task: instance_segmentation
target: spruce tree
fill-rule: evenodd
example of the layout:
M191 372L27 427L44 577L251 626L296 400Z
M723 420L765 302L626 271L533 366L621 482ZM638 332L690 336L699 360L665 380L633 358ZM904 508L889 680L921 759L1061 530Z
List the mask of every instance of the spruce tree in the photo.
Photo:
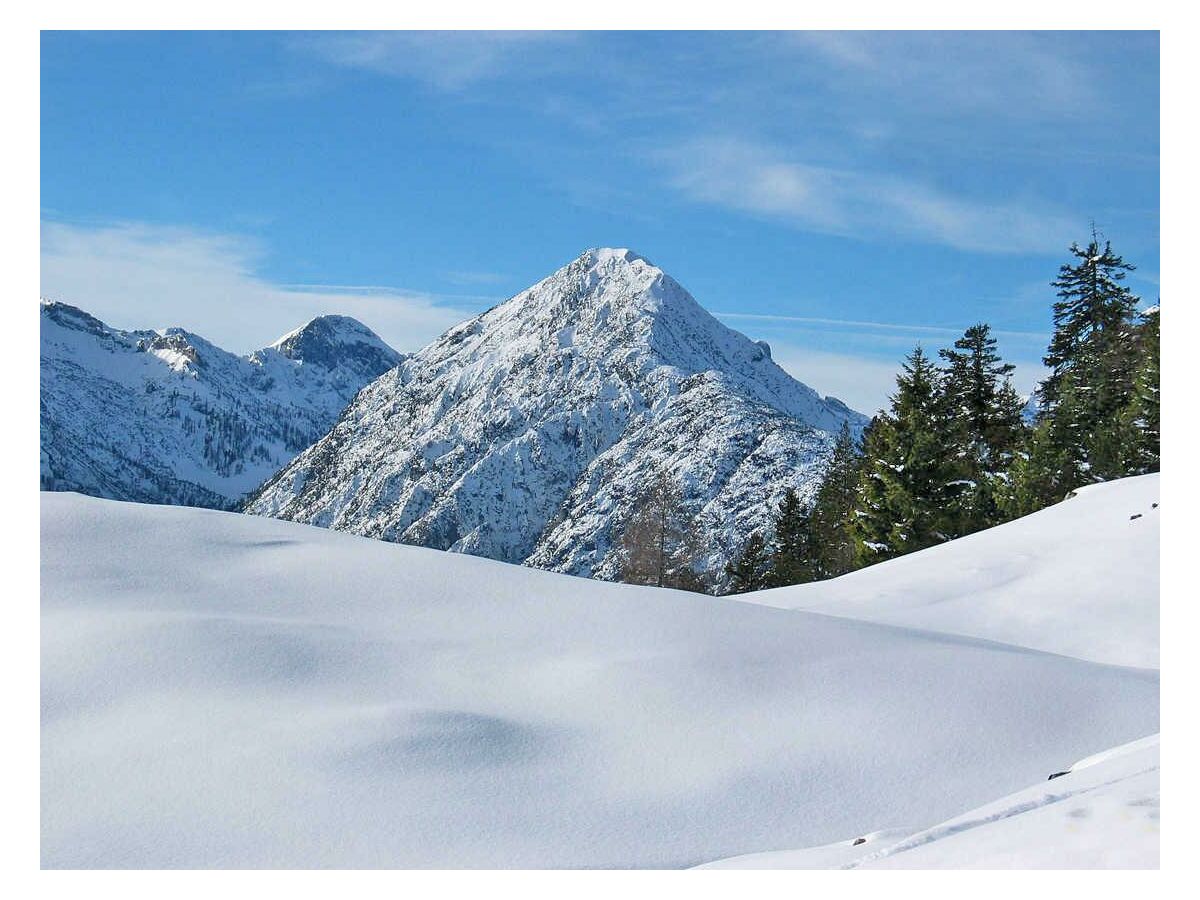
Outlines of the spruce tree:
M848 424L843 422L820 487L815 496L809 520L810 541L812 561L811 570L815 580L832 578L850 571L856 566L855 545L848 526L856 505L860 458Z
M1123 282L1127 273L1135 268L1113 252L1107 240L1101 249L1099 236L1094 233L1086 249L1072 243L1070 251L1078 262L1061 266L1059 276L1052 284L1059 298L1053 307L1054 333L1043 361L1051 373L1039 388L1042 415L1052 412L1060 401L1063 378L1074 372L1077 387L1095 384L1104 357L1128 334L1138 299Z
M947 363L943 392L948 429L954 444L951 461L960 471L958 490L948 511L949 527L955 537L997 524L1003 520L995 495L998 481L1010 466L1023 435L1022 403L1011 383L1013 365L1002 361L988 325L981 323L968 328L953 348L940 350L940 354Z
M998 509L1006 521L1034 512L1062 499L1075 486L1064 476L1068 469L1068 452L1064 447L1065 441L1056 431L1056 421L1048 418L1036 423L1027 433L1022 445L1018 450L1008 471L997 482L996 497Z
M809 513L794 489L788 488L776 512L770 559L770 587L777 587L803 583L813 580L810 562L811 535L809 529Z
M1138 359L1133 379L1133 394L1121 416L1121 425L1124 442L1122 460L1128 475L1160 471L1160 333L1159 310L1157 306L1141 314L1136 337Z
M862 443L862 463L859 473L855 508L851 515L848 528L855 545L854 554L856 567L869 565L898 555L899 550L889 542L894 519L893 510L889 498L894 492L892 485L893 466L883 460L893 455L896 439L893 421L887 412L880 412L871 421L864 431Z
M728 594L738 594L759 590L767 586L770 570L770 555L767 543L761 532L755 531L750 535L737 558L727 564L726 571Z
M953 458L954 441L948 422L940 384L940 374L919 345L905 360L889 410L875 418L864 439L864 459L859 488L859 503L852 522L858 564L867 565L942 542L953 536L947 514L958 491L958 469Z
M1130 474L1131 414L1139 361L1138 330L1133 319L1138 298L1121 283L1133 268L1095 234L1086 249L1072 244L1073 264L1064 264L1053 284L1059 291L1053 310L1054 331L1044 362L1051 372L1039 387L1040 404L1037 423L1011 472L1001 505L1007 514L1030 512L1057 501L1080 485Z

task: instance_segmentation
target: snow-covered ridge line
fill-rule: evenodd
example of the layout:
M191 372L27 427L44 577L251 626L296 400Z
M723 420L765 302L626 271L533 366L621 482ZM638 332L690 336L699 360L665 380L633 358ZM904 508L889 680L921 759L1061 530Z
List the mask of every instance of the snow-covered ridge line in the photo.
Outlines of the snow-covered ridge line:
M347 403L362 386L403 358L360 322L343 316L318 317L268 347L240 357L182 328L129 331L119 330L68 304L41 299L41 484L44 489L73 490L111 498L226 508L238 504L243 496L329 429Z
M774 506L790 486L806 497L814 491L836 433L845 422L856 434L866 425L866 417L796 381L771 359L769 347L725 326L704 310L676 281L640 255L624 249L591 249L542 281L453 329L364 390L329 434L263 486L247 505L247 511L325 526L389 540L475 554L575 574L614 578L622 561L614 543L645 485L663 470L680 483L695 514L711 524L713 574L753 530L767 527Z

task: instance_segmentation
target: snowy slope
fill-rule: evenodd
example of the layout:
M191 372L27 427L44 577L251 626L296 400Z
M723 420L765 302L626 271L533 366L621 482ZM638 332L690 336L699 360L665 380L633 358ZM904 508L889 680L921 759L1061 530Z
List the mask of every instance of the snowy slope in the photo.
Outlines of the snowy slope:
M664 272L629 250L594 249L522 293L450 331L362 392L329 435L307 450L259 491L248 511L395 541L452 550L559 571L612 578L621 563L612 543L652 475L663 468L680 482L695 515L706 521L714 572L752 530L763 527L789 485L807 496L815 489L831 444L844 421L860 432L867 419L791 378L771 360L769 348L721 325Z
M1117 665L1158 667L1159 638L1159 574L1158 570L1160 475L1152 474L1083 487L1070 499L1016 521L825 582L742 595L741 599L751 602L995 640Z
M699 868L763 869L870 868L1080 869L1085 868L1157 868L1159 863L1159 815L1161 795L1159 771L1159 736L1154 735L1075 763L1063 776L1048 780L916 833L894 830L805 850L752 854L707 864Z
M41 481L43 489L70 490L119 499L228 508L328 430L345 406L362 386L398 363L401 357L358 321L337 315L317 318L268 347L244 357L235 356L182 329L127 332L109 327L76 307L44 300L41 307Z
M1158 731L1158 672L1109 666L1002 644L696 595L577 579L475 558L380 542L267 518L48 493L42 496L42 851L44 867L366 866L687 866L752 852L824 845L888 827L926 828L1044 779L1071 761Z

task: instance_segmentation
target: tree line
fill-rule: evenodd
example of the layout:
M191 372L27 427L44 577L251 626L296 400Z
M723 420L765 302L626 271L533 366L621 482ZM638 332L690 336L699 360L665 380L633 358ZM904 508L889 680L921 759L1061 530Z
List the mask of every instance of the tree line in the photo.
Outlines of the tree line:
M775 511L770 529L749 534L717 583L704 583L697 565L703 554L702 526L688 516L679 487L663 474L651 486L622 537L623 581L696 590L736 593L826 579L1006 522L1060 501L1077 486L1159 470L1159 308L1138 312L1139 298L1122 282L1133 267L1113 251L1110 243L1094 233L1085 248L1074 243L1054 282L1053 331L1043 362L1048 372L1032 399L1037 409L1029 421L1011 377L1015 367L1002 359L988 323L975 324L933 359L918 345L903 361L889 405L872 419L858 442L845 424L836 440L822 482L808 504L790 488Z

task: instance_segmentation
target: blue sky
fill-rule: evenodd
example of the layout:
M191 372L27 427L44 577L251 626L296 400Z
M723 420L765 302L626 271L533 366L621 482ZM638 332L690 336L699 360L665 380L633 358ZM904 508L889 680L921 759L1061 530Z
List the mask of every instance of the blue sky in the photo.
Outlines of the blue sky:
M1137 270L1128 283L1149 303L1158 300L1159 166L1158 38L1156 33L506 33L242 33L42 33L42 290L122 327L185 326L234 351L252 350L321 311L355 314L401 350L415 350L447 327L528 286L591 246L632 247L669 272L727 324L772 343L778 361L813 387L870 412L885 400L898 360L919 340L932 352L977 320L992 323L1025 391L1035 382L1049 327L1050 282L1073 240L1085 240L1093 220Z

